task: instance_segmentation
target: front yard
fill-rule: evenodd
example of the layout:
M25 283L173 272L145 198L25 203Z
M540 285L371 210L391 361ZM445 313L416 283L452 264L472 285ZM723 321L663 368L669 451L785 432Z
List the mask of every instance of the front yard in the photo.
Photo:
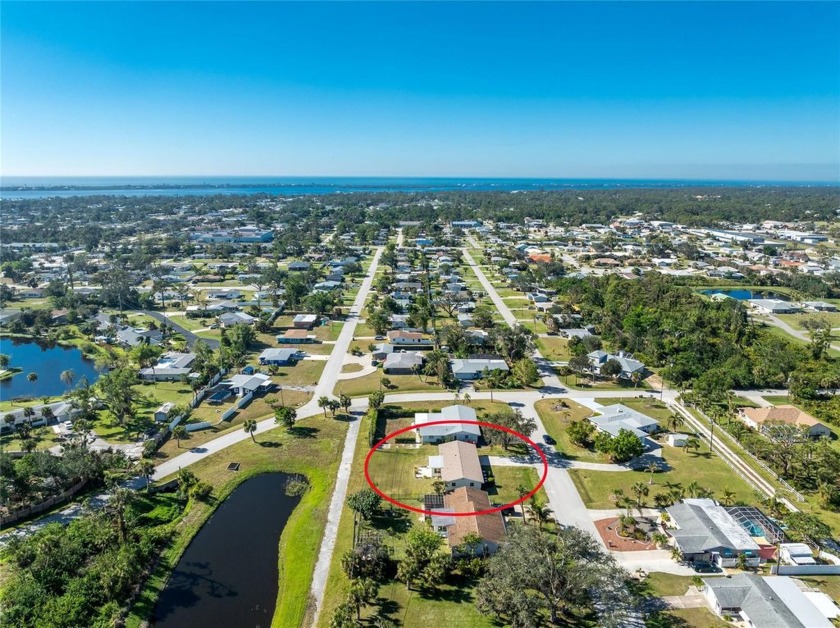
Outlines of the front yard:
M697 453L689 453L680 448L663 445L663 460L669 466L669 471L654 473L653 484L649 485L651 474L644 470L634 470L622 472L594 471L583 469L572 469L568 472L588 509L607 509L616 507L612 494L615 489L622 489L625 495L634 497L630 487L639 481L649 487L649 494L644 501L652 505L654 493L667 492L673 488L686 490L686 496L691 496L689 487L693 485L713 490L715 499L720 500L725 489L733 491L735 495L735 503L754 504L760 500L755 491L716 455L709 452L708 446L704 443Z

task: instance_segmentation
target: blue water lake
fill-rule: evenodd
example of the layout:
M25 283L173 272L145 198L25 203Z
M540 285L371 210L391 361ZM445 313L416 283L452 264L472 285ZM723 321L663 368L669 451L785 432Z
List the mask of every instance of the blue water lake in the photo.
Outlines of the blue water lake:
M99 373L94 366L94 362L84 357L81 351L74 347L66 347L27 340L0 338L0 353L11 356L10 366L21 368L21 372L0 383L0 401L23 396L56 396L64 394L68 387L61 381L60 376L62 372L69 369L74 372L74 386L84 377L91 385L98 379ZM27 380L28 373L37 373L38 379L34 383Z
M787 301L787 296L770 290L753 291L744 289L707 289L702 291L702 294L707 295L722 294L738 300L763 299L775 299Z

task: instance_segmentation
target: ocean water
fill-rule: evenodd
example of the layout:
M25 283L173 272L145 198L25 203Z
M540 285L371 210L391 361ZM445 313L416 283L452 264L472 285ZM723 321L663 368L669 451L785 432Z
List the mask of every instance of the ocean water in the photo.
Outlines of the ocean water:
M823 182L785 182L718 180L616 179L455 178L389 177L276 177L258 176L236 177L195 177L0 177L0 199L17 199L97 195L132 196L165 196L235 194L266 194L291 196L362 192L389 192L428 193L450 191L504 191L513 193L542 190L700 187L761 187L781 185L810 187L815 186L826 187L832 184Z

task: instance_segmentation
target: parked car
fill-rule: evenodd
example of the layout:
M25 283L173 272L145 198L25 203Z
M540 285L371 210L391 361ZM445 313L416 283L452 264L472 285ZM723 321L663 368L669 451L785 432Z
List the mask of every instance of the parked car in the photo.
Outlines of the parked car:
M381 335L377 335L373 338L376 340L380 340L380 341L385 339L385 336Z
M702 561L697 561L692 564L692 568L698 573L721 573L723 569L711 563Z
M219 328L219 324L215 323L209 326L209 329L217 329Z
M556 445L556 440L548 434L544 434L542 438L545 443L549 445Z

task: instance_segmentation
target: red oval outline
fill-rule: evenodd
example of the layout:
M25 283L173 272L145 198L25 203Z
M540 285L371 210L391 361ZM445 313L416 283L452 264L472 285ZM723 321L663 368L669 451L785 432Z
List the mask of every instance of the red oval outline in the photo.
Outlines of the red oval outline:
M382 444L401 434L418 429L415 425L406 427L388 434L371 448L365 457L364 466L364 473L366 481L373 490L384 499L395 506L411 511L431 516L475 516L495 513L524 502L536 493L546 481L549 467L545 453L534 442L524 435L510 428L489 422L477 421L442 420L424 423L423 426L460 424L477 425L501 430L516 436L530 445L539 454L543 464L543 473L536 487L518 500L493 508L475 512L457 513L430 510L414 507L403 503L389 496L379 489L370 477L369 468L370 460Z

